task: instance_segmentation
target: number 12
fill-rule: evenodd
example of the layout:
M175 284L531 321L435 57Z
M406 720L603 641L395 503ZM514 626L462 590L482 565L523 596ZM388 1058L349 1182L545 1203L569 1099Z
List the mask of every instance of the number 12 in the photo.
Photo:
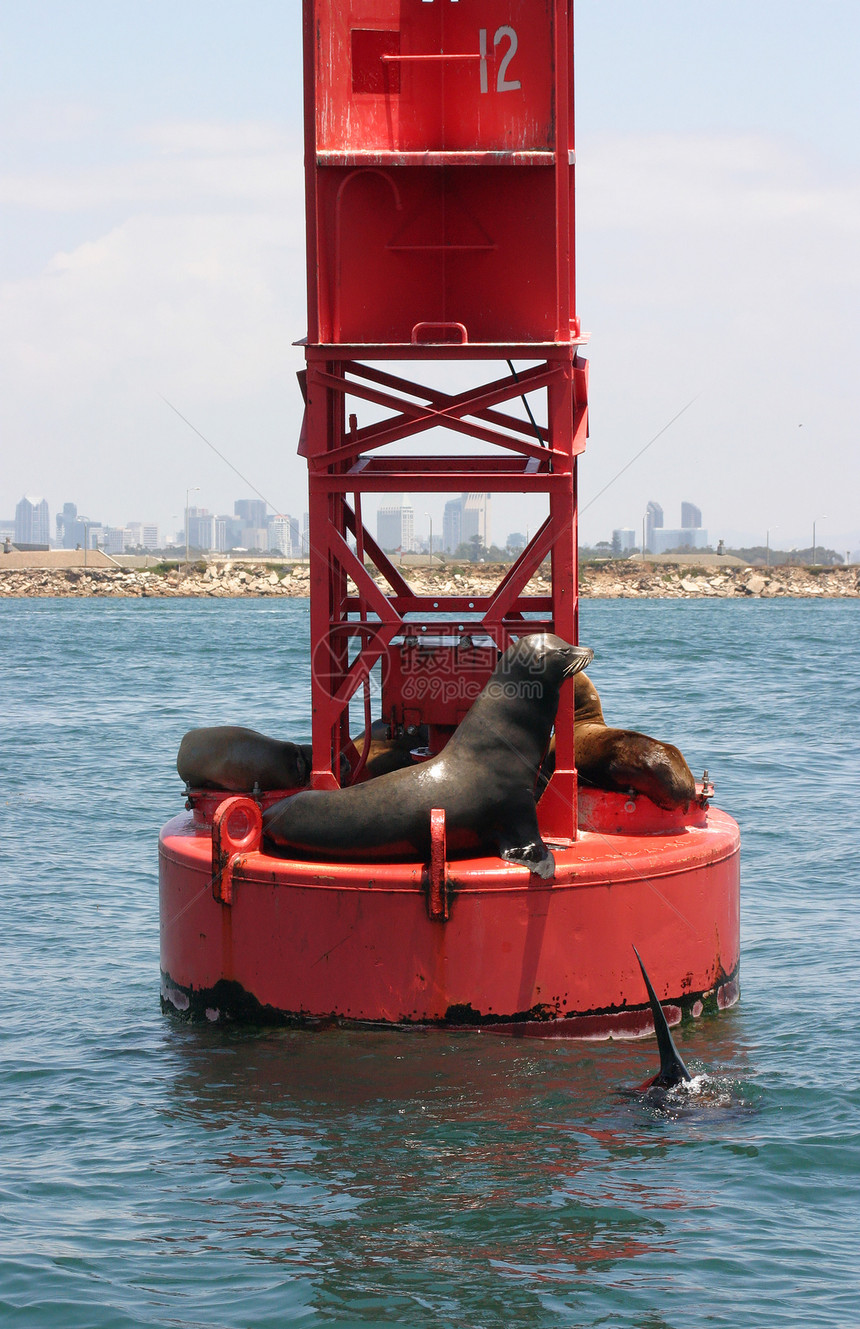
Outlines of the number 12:
M522 83L518 80L508 80L506 76L509 65L517 50L518 44L517 34L512 27L505 25L499 27L494 35L493 42L494 48L499 46L502 41L507 38L508 47L499 65L496 83L496 92L519 90ZM480 90L482 94L488 92L487 29L481 28L479 32L480 46Z

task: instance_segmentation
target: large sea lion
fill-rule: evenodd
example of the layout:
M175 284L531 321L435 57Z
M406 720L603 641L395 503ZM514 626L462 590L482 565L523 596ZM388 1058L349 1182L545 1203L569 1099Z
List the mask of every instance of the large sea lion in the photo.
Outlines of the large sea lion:
M441 753L419 765L385 774L365 783L336 791L306 790L274 804L263 816L264 835L276 847L355 859L430 856L430 810L444 808L449 847L454 850L489 845L504 859L524 866L546 880L554 874L554 857L541 839L536 816L535 784L554 723L562 683L589 664L594 654L587 648L573 646L550 634L528 634L510 647L500 659L493 674Z
M312 767L312 750L310 746L270 738L252 729L236 726L216 726L190 730L182 739L177 758L177 770L181 778L192 788L211 789L240 793L251 792L256 784L262 790L287 790L301 788L308 784Z
M644 794L663 809L687 808L696 795L694 778L682 753L674 745L661 742L637 731L612 728L606 725L597 689L587 676L580 673L575 680L574 709L575 761L579 779L583 786L619 792L635 791ZM551 746L541 774L542 781L547 781L554 770L554 745Z

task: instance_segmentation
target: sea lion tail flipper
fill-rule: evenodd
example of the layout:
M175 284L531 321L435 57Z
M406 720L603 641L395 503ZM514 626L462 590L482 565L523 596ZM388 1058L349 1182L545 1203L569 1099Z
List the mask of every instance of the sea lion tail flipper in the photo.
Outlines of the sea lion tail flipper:
M650 1081L650 1085L666 1088L670 1088L682 1082L689 1082L692 1078L674 1044L665 1015L657 997L636 946L633 947L647 989L654 1022L660 1058L660 1069L657 1075Z

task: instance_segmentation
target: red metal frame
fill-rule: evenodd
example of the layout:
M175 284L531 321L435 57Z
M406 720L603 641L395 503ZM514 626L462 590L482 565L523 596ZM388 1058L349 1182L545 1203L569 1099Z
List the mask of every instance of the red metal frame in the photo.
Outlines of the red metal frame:
M335 0L305 0L306 182L309 328L303 384L307 411L300 448L309 468L310 562L314 787L337 787L341 753L350 749L349 703L401 639L439 631L438 614L450 615L454 634L485 635L502 651L523 629L553 631L571 642L577 639L576 456L586 447L587 377L574 301L573 191L572 0ZM483 596L419 596L362 525L363 494L403 492L519 492L547 496L550 515L491 594ZM577 835L572 696L564 696L558 719L555 775L540 804L543 833L571 841ZM496 376L454 394L384 368L379 362L493 361ZM422 435L439 427L486 450L444 457L415 448ZM528 595L525 586L545 558L551 561L551 594ZM508 405L540 392L546 407L525 420ZM391 591L380 590L364 561L379 572ZM357 424L361 407L383 420ZM515 372L514 359L538 363Z

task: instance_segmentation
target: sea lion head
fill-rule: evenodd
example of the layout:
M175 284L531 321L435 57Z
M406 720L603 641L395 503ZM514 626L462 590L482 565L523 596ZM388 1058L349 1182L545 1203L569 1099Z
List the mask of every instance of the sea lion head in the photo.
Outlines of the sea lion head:
M593 659L594 652L589 648L568 643L558 636L548 633L534 633L523 636L506 651L499 662L496 672L509 679L540 679L552 687L559 688L564 680L578 673L589 665Z
M592 649L572 645L554 634L532 633L521 637L508 648L499 660L491 678L465 718L455 736L459 744L467 736L486 725L494 733L501 724L519 731L518 743L527 751L529 763L539 762L548 741L556 715L561 687L565 680L587 666L593 658Z

